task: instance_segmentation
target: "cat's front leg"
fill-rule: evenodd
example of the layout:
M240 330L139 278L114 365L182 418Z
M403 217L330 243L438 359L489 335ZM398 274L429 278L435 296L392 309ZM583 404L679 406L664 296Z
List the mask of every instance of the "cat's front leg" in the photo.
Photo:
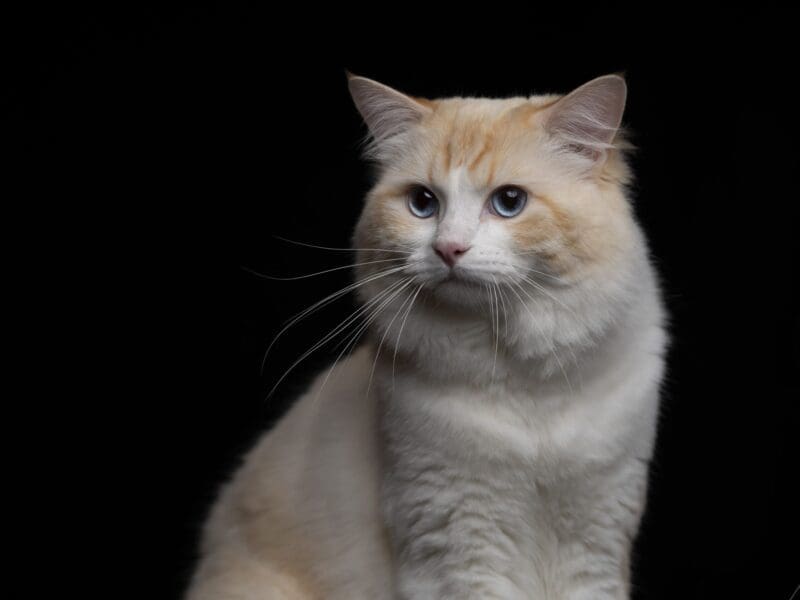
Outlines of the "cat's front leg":
M499 488L498 479L485 469L473 469L468 472L437 460L437 456L427 453L424 459L421 455L394 461L391 473L385 481L383 509L395 554L397 597L402 600L457 599L461 600L484 599L512 600L535 597L523 590L525 584L519 579L525 570L520 559L520 531L512 516L513 493Z
M584 486L573 486L573 494L560 496L560 518L555 519L559 539L557 588L561 590L557 600L627 600L630 596L630 552L644 507L647 481L647 461L631 457L620 461L616 468L605 470L601 476L587 476Z
M573 558L565 560L558 566L562 576L557 584L549 587L554 593L543 597L549 600L630 600L628 564L628 549L619 550L621 555L589 547L584 543L579 543L580 549Z

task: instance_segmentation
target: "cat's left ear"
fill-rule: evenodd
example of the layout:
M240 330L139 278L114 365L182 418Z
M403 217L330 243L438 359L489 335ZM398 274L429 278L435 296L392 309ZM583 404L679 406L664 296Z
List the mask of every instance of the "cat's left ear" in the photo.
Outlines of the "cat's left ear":
M431 108L419 101L378 82L367 78L347 73L349 90L356 106L367 125L373 140L373 146L379 150L391 139L405 132L417 124L428 114L432 112Z
M624 79L618 75L605 75L592 80L576 89L559 100L549 109L545 124L545 128L562 149L575 153L595 161L603 157L606 150L613 148L613 142L621 123L626 101L627 87Z

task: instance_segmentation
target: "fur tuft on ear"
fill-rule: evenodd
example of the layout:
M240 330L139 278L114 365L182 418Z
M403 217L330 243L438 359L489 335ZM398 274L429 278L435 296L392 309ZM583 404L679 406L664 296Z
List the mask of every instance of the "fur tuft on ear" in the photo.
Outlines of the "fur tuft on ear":
M357 108L369 129L372 140L368 153L380 157L382 153L381 149L389 140L406 131L421 121L423 117L431 112L431 108L414 99L391 88L373 80L348 73L348 84L351 95Z
M621 123L626 101L627 87L623 78L618 75L606 75L588 82L562 98L551 108L546 123L546 129L562 148L596 160L607 150L614 147L613 142Z

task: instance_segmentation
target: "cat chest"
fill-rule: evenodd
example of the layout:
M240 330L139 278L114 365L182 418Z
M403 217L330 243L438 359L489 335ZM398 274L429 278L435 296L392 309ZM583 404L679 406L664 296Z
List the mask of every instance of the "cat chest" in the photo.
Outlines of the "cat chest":
M632 439L641 430L640 423L648 418L640 404L627 397L576 397L563 401L545 402L527 397L488 398L457 391L450 393L440 391L434 395L418 393L413 397L395 397L388 415L389 425L416 447L426 448L453 461L473 461L482 459L487 461L531 466L542 472L549 470L567 475L574 470L582 470L595 465L599 468L613 461L636 441Z

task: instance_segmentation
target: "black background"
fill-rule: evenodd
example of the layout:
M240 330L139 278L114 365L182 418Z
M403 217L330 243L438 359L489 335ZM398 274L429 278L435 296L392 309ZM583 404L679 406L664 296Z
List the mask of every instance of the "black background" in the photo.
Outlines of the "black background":
M132 564L120 558L112 574L149 580L147 597L177 598L191 571L199 528L220 484L259 433L278 417L312 374L335 356L329 349L294 370L270 399L265 394L297 356L353 309L352 298L339 302L285 335L260 374L260 361L269 342L290 315L351 281L347 270L289 283L264 280L248 270L288 277L346 264L348 254L300 247L274 237L346 248L371 173L358 156L363 128L347 94L344 68L418 96L505 95L567 91L600 74L625 71L630 88L626 122L635 135L635 204L664 282L673 339L648 507L635 553L635 598L764 598L788 600L800 580L797 507L799 362L796 219L798 157L797 110L790 91L797 64L786 14L724 9L705 17L654 10L643 16L616 8L549 16L534 9L485 16L468 25L449 20L434 24L424 12L361 25L352 13L230 5L106 12L74 9L4 19L3 143L9 151L6 174L24 183L8 207L7 236L23 233L10 261L25 283L15 297L37 315L26 321L25 352L35 359L28 417L42 441L50 427L69 433L57 442L69 469L46 463L46 483L60 476L57 496L90 507L91 519L112 535L82 558L85 563L140 546L145 549ZM46 382L57 384L57 393L36 393Z

